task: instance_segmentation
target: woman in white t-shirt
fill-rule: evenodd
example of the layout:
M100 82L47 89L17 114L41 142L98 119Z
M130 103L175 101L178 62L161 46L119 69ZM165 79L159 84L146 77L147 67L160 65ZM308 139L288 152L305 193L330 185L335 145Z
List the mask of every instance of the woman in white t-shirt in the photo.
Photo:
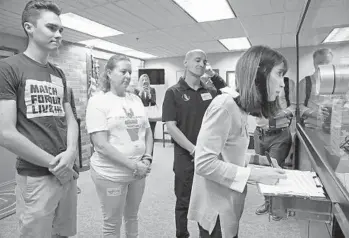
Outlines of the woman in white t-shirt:
M91 173L101 204L104 219L103 232L103 237L120 237L120 230L123 216L125 221L125 229L127 237L138 237L138 212L145 186L145 177L150 171L152 159L151 152L152 154L153 141L151 129L142 102L136 95L126 92L126 89L130 82L130 76L132 71L130 59L126 56L114 55L108 61L105 67L105 71L101 81L102 88L105 93L96 95L89 100L86 115L86 122L87 130L90 135L95 151L90 159Z

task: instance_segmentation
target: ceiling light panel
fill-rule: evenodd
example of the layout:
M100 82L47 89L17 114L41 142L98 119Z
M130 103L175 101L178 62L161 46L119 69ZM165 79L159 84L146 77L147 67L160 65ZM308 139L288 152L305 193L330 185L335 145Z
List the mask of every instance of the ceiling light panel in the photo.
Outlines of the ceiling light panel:
M215 21L219 20L235 18L235 16L227 0L172 0L198 22L202 22Z
M240 37L238 38L234 38L220 39L219 41L230 51L244 50L250 48L251 46L251 44L249 40L245 37Z
M101 37L100 38L112 36L123 34L123 32L121 32L96 22L80 16L73 13L66 13L60 15L61 20L64 27L68 28L87 34L97 37Z
M325 39L323 42L324 43L336 42L349 41L349 27L345 27L343 28L334 28L330 33Z
M111 52L113 52L126 55L132 57L143 59L146 59L155 58L158 56L153 55L143 52L135 50L131 48L126 47L115 44L108 41L103 40L99 39L91 39L93 40L80 41L79 43L90 47L102 49Z

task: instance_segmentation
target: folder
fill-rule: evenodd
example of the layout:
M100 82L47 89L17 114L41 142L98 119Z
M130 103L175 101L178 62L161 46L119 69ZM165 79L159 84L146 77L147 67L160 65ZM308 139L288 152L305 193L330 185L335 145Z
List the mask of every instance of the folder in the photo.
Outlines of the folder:
M268 196L293 196L309 198L311 197L324 198L326 197L324 191L323 186L320 180L317 176L315 172L307 171L289 170L285 170L288 179L280 179L278 184L274 185L267 185L259 183L257 185L259 190L263 195Z

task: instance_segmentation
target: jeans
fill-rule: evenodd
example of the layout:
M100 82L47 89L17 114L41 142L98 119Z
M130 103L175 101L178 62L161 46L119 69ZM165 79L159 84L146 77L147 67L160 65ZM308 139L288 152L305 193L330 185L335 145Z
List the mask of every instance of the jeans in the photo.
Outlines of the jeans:
M138 213L140 204L143 196L145 185L145 179L137 180L129 182L115 182L106 179L99 175L91 167L91 176L95 185L101 205L103 216L103 238L120 238L120 230L122 223L122 219L124 217L125 227L126 238L138 238Z

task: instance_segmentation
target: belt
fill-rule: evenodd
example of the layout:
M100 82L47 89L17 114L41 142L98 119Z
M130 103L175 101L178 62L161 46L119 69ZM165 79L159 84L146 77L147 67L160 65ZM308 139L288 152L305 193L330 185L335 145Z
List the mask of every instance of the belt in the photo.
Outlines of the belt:
M262 134L269 135L273 135L281 133L283 131L287 130L289 127L276 128L272 129L264 129L258 126L257 125L256 130Z

